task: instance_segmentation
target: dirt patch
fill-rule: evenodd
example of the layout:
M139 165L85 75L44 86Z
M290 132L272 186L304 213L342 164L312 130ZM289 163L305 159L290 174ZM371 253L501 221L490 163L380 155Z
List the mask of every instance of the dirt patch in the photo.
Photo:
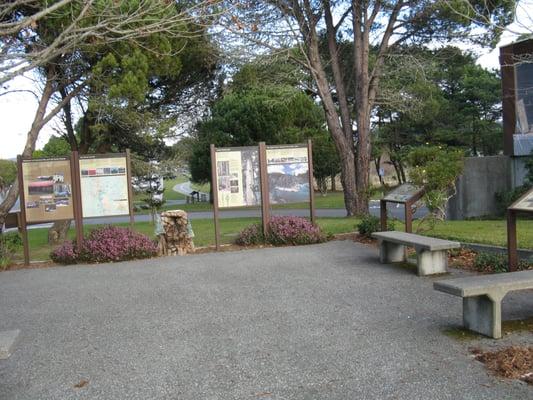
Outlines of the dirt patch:
M524 381L533 386L533 347L528 347L512 346L495 351L484 351L478 348L474 348L470 349L476 360L482 362L494 374L501 377L509 379L519 379Z
M64 265L57 264L51 261L39 261L37 262L31 262L30 265L25 265L22 263L15 263L8 266L1 270L2 271L9 271L25 269L38 269L52 267L62 266Z
M474 267L474 263L477 253L469 249L465 248L462 248L449 252L448 258L450 266L457 268L480 272Z

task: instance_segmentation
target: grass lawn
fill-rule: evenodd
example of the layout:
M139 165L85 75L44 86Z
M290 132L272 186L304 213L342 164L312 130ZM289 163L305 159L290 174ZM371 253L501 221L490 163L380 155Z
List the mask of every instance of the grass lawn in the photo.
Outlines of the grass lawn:
M472 221L448 221L438 224L434 231L422 233L426 235L464 242L488 244L506 246L506 220L474 220ZM47 229L29 229L30 254L32 260L48 260L51 249L47 243ZM252 223L259 222L259 218L232 218L232 219L220 219L221 239L222 243L232 243L239 231ZM351 232L355 231L358 220L354 218L318 218L317 221L325 233L333 234ZM201 219L192 221L195 236L194 241L196 246L214 245L214 227L212 219ZM518 221L518 248L533 249L533 220ZM134 229L151 237L154 237L154 226L149 222L137 222ZM87 233L96 225L84 225L84 229ZM396 221L396 230L403 230L403 224ZM69 233L70 238L74 238L75 232L72 228ZM17 255L16 260L22 260L22 253ZM117 225L124 226L129 226L125 223ZM416 220L413 226L416 230Z

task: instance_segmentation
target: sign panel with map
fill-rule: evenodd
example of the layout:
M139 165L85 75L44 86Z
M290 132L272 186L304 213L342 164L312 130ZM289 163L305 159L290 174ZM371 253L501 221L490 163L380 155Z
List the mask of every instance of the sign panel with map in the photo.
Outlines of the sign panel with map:
M74 219L72 192L72 187L71 164L69 159L65 158L57 158L55 159L46 159L22 160L22 173L24 196L24 204L27 223Z
M271 204L281 204L299 202L307 202L310 198L309 175L309 165L308 148L304 145L286 145L284 146L268 146L266 150L267 171L269 186L269 199Z
M533 212L533 189L529 191L509 207L510 209L518 211L524 211Z
M383 200L393 202L402 203L406 203L412 198L419 194L422 190L421 188L411 184L406 183L399 186L390 192L386 194Z
M243 147L239 148L216 149L216 166L218 201L218 207L221 208L251 206L256 206L261 204L260 182L259 169L259 153L257 147Z
M79 163L82 207L83 218L111 216L129 215L129 206L128 175L127 171L128 165L126 156L122 154L117 155L95 156L81 156Z

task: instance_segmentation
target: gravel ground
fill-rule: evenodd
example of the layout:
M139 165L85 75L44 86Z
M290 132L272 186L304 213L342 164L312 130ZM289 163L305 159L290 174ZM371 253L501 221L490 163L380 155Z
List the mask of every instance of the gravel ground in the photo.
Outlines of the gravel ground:
M469 343L444 335L443 331L461 324L461 299L434 291L431 284L436 278L418 278L410 269L378 264L376 248L347 241L336 241L320 245L207 254L92 266L79 266L0 272L0 330L21 329L18 347L9 359L0 361L0 399L393 399L533 399L533 388L518 381L505 381L491 376L468 352ZM533 291L509 294L504 303L504 319L532 317ZM503 339L507 342L533 343L533 333L515 333ZM485 339L474 342L478 346L496 346L498 341Z

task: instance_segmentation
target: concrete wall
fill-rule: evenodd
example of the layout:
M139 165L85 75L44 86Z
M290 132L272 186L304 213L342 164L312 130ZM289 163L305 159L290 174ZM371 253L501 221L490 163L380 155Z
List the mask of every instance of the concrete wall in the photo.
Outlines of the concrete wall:
M511 187L513 174L511 173L513 162L509 157L501 155L502 156L476 157L470 157L465 159L465 167L463 175L458 178L457 185L457 193L450 201L448 205L448 218L453 220L477 217L496 214L497 210L496 208L495 195L498 191L509 190Z

